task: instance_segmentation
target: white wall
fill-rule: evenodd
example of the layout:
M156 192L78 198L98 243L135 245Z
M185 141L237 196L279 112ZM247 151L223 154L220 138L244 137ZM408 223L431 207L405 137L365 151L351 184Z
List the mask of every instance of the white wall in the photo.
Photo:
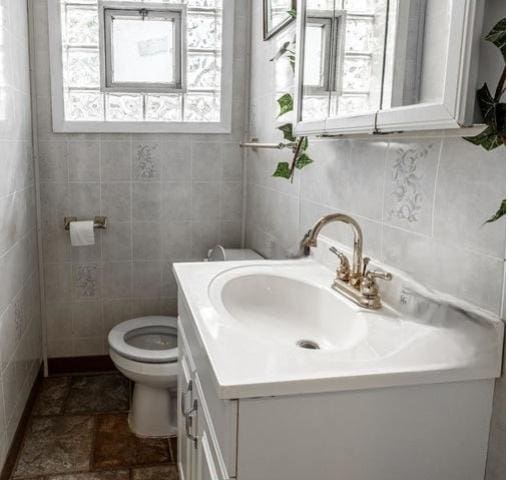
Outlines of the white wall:
M40 169L44 275L49 357L57 357L107 354L107 334L114 325L133 317L156 314L176 314L176 285L172 272L172 263L176 261L203 260L209 249L220 242L228 247L239 247L242 240L242 199L243 159L239 145L244 133L246 85L246 12L244 0L236 1L232 133L226 135L180 134L59 134L52 132L49 71L47 0L34 0L34 35L37 106L38 159ZM63 230L63 216L75 215L84 220L100 214L108 216L107 231L96 233L96 247L71 248L68 233ZM151 166L148 175L141 171L145 161Z
M39 283L37 264L34 172L32 154L31 119L27 15L27 0L0 0L0 471L3 465L35 377L41 363L41 333Z
M497 314L502 314L505 243L505 220L483 226L484 221L497 210L505 194L505 148L487 152L460 139L424 138L416 135L410 139L383 139L361 140L311 139L309 152L315 163L296 173L294 183L271 177L278 161L289 161L291 153L268 150L250 151L247 162L247 208L246 219L247 245L272 258L283 258L296 252L302 235L322 215L336 210L350 214L358 220L365 234L366 254L409 273L423 284L472 303ZM291 90L292 75L285 61L269 62L282 42L292 37L293 33L289 30L267 42L262 41L262 2L254 1L252 12L252 79L250 103L250 137L257 137L264 142L280 142L282 138L276 127L276 98L283 92ZM497 402L492 427L492 437L489 455L489 479L504 479L504 386L499 383L496 393ZM502 58L493 46L482 45L483 52L481 72L493 74L489 80L494 90L502 64ZM487 32L503 15L505 1L488 1L485 28ZM347 243L353 240L347 226L331 225L324 230L328 236Z

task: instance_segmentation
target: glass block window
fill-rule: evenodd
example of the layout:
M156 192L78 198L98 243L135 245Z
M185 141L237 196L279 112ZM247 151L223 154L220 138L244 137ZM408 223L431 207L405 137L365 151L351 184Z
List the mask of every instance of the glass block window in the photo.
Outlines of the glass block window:
M63 122L139 122L148 124L153 122L210 123L221 121L222 81L223 0L186 0L175 2L161 0L157 2L167 4L170 11L172 3L185 5L184 25L186 50L185 58L180 62L184 69L181 74L185 88L178 91L157 91L147 88L145 92L138 89L117 87L113 89L101 88L101 57L99 35L99 6L97 0L50 0L58 3L60 14L61 52L62 66ZM169 26L159 20L158 25L150 25L149 30L158 34L147 37L147 24L137 21L135 28L139 55L125 63L124 51L125 39L120 36L133 26L125 23L132 19L126 19L122 25L117 24L118 42L112 41L113 59L120 61L113 70L118 84L141 83L177 83L178 72L175 64L169 65L158 53L176 48L165 40L171 36L174 23ZM153 68L146 53L155 55L157 68ZM152 2L144 0L148 10Z

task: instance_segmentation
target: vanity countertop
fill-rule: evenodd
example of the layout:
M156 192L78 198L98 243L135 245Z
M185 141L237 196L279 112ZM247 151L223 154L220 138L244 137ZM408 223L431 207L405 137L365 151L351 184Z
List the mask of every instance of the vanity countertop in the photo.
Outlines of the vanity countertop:
M210 361L219 398L227 399L353 390L495 378L500 374L504 325L501 320L471 315L460 309L438 309L425 321L404 315L387 306L377 311L368 311L356 306L331 288L334 272L312 259L300 260L184 263L173 264L180 294L191 315L198 338ZM289 282L287 309L279 309L280 319L264 305L279 301L278 282L281 277ZM317 340L319 350L301 348L295 343L300 340ZM232 307L226 306L225 292L231 296L237 295L239 303ZM232 289L235 279L250 276L242 288ZM341 313L355 319L343 323ZM291 315L295 316L295 326L291 321Z

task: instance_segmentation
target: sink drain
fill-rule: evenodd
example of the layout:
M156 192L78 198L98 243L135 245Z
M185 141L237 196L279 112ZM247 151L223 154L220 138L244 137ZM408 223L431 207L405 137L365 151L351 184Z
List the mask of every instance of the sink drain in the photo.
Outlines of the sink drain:
M296 345L301 348L313 350L317 350L321 348L319 346L316 342L309 340L301 340L297 341Z

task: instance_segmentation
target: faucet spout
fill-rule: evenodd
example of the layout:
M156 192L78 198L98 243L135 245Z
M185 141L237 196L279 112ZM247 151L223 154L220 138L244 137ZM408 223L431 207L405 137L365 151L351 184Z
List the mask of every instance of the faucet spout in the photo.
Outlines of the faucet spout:
M362 265L363 259L363 236L360 225L351 217L345 214L339 213L335 213L324 216L318 220L312 228L307 232L302 241L302 248L304 255L308 256L310 253L310 248L317 246L317 238L322 229L328 224L334 222L341 222L350 225L353 231L354 238L353 253L351 278L354 282L361 278L363 269Z
M350 226L353 231L354 239L352 269L346 256L335 248L331 246L330 251L339 257L340 262L332 288L360 306L369 309L378 309L382 307L380 292L376 279L391 280L392 276L386 272L368 270L369 258L363 258L363 235L359 224L350 216L340 213L333 213L320 218L315 224L305 235L301 242L301 248L303 255L309 256L311 247L317 247L317 238L323 227L332 222L341 222Z

